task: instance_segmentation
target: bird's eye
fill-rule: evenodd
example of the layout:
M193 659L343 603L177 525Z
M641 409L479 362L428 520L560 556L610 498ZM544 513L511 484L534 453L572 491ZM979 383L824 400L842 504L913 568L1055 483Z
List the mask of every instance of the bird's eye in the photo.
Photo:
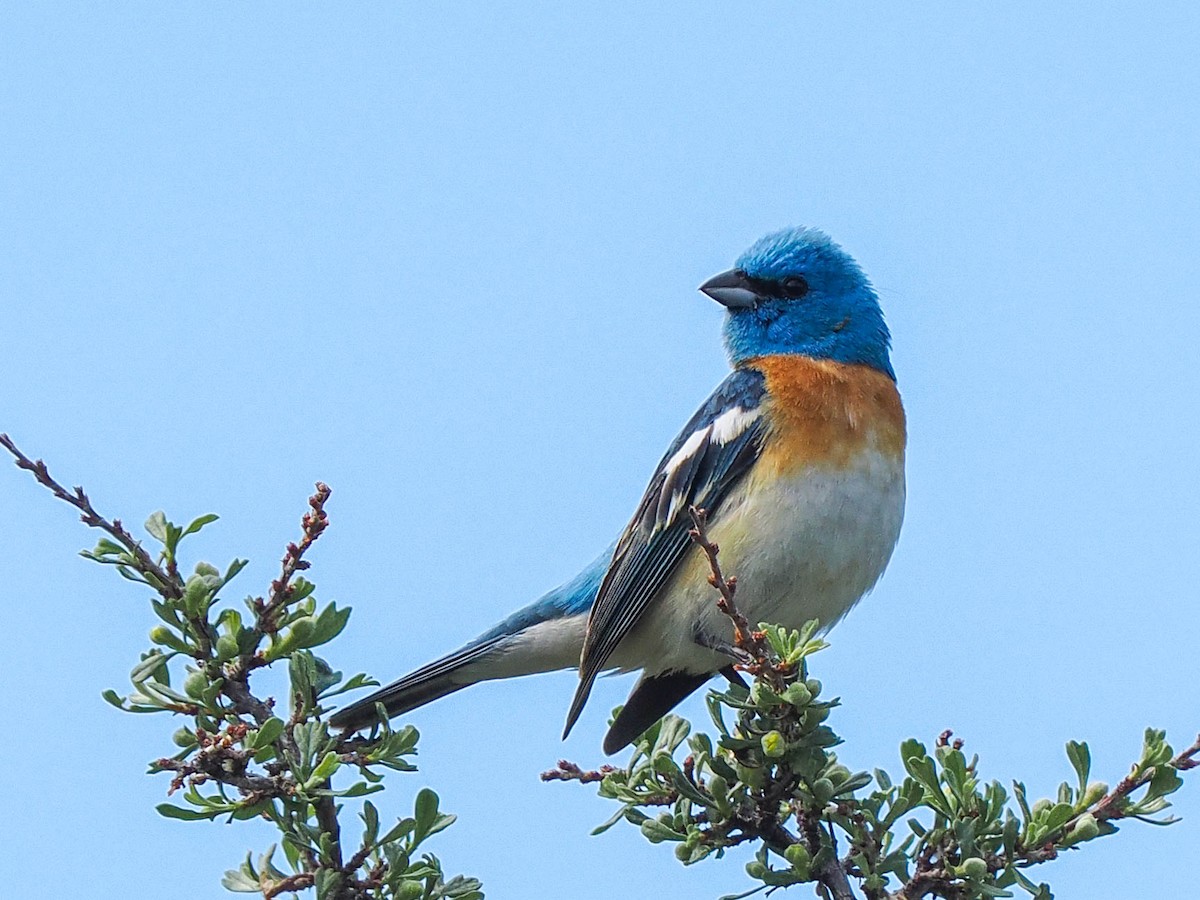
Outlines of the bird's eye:
M782 281L782 288L785 296L792 299L796 299L805 296L809 290L809 286L805 278L801 276L790 276Z

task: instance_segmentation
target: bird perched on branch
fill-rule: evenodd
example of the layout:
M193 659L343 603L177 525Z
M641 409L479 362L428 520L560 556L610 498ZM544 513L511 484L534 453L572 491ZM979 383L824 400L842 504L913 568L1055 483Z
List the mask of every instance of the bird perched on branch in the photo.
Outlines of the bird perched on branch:
M699 290L727 308L724 338L733 369L684 427L659 462L630 522L616 542L578 575L465 645L335 714L332 724L353 729L375 721L377 702L393 717L479 681L577 667L581 678L565 722L564 738L580 716L596 677L605 670L641 671L641 676L603 741L605 753L617 752L735 658L730 621L718 611L704 555L691 548L689 506L707 510L709 537L720 546L723 569L738 576L737 605L750 622L768 622L794 628L815 617L828 629L877 583L899 537L905 501L905 418L890 359L890 336L873 287L854 259L820 231L799 227L767 235L747 250L731 269L706 281Z

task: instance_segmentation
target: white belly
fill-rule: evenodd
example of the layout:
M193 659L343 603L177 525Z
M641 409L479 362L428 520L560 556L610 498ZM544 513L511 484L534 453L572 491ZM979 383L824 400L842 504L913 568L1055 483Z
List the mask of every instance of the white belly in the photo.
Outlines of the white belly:
M905 506L904 462L869 447L844 468L809 467L769 482L743 484L727 498L709 527L710 536L719 546L723 573L737 577L736 604L753 625L763 621L796 629L814 617L827 629L837 622L880 579L898 538ZM611 659L621 669L644 668L648 674L671 670L710 672L729 664L730 659L696 644L697 632L730 642L733 633L730 621L716 609L717 591L707 583L708 565L698 548L690 550L677 571Z

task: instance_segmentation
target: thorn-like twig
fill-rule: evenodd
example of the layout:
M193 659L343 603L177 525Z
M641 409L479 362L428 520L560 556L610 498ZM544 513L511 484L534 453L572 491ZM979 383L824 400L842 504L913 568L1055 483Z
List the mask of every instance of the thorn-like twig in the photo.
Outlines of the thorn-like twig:
M322 482L316 482L314 494L308 500L310 510L302 518L302 535L299 543L289 543L282 560L280 576L272 582L268 598L264 603L261 599L256 602L259 623L268 633L274 626L274 616L276 612L286 606L292 595L292 581L298 572L307 569L310 564L303 557L328 526L328 518L323 508L331 495L331 489Z
M691 505L688 510L694 526L688 532L690 538L704 553L711 569L707 580L719 593L717 608L730 619L734 626L734 646L752 656L759 666L769 664L770 650L762 633L754 629L735 604L736 577L724 575L719 560L719 546L710 540L707 531L707 511ZM739 667L755 673L753 665Z
M54 496L79 510L84 524L104 531L125 548L134 558L137 570L158 590L168 597L176 599L183 596L178 577L171 577L148 553L119 520L108 520L96 511L82 487L77 486L69 491L52 478L45 463L40 459L32 460L19 449L7 434L0 434L0 443L15 459L17 466L32 473L36 481L52 492Z
M577 781L581 783L590 783L602 781L605 776L614 771L615 767L606 765L597 770L584 770L577 765L567 760L559 760L556 768L541 773L540 778L544 782L555 781Z

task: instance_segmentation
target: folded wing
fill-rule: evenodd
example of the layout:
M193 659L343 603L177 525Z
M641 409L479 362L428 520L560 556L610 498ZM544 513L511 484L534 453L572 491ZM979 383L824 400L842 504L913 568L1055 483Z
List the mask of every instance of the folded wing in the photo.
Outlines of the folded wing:
M689 546L690 506L703 507L715 516L723 499L759 456L765 427L761 406L765 390L763 375L755 369L739 369L730 374L687 424L660 462L634 515L620 539L590 614L580 665L580 682L567 717L564 737L577 721L595 680L623 639L630 633L677 567Z

